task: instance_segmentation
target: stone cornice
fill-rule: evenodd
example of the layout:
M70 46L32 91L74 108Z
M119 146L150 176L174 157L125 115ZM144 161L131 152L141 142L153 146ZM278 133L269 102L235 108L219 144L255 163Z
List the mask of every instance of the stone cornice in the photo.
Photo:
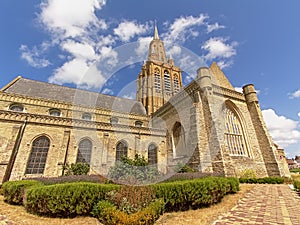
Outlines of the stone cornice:
M213 90L213 93L217 95L222 95L222 96L230 98L244 102L246 101L245 98L244 94L241 93L233 90L216 85L213 84L212 86Z
M115 111L102 108L86 107L88 106L78 105L74 105L70 103L59 101L54 101L52 100L35 97L26 96L18 94L13 94L4 92L0 92L0 100L10 102L22 103L28 105L36 105L45 107L63 109L73 111L77 111L88 112L96 114L112 116L111 115L124 118L125 117L130 119L143 120L141 121L149 120L149 116L147 115L128 114Z
M159 116L164 114L174 106L179 104L183 101L188 97L190 96L192 99L194 94L198 91L201 93L203 93L200 87L197 79L188 84L183 90L182 90L177 94L171 98L168 102L154 113L155 116ZM242 102L246 102L244 94L238 92L234 90L229 89L213 84L212 85L213 93L214 95L223 96L224 98L228 98L237 100Z
M146 135L163 136L163 138L166 134L165 130L161 129L152 128L144 127L138 127L122 124L117 124L111 125L113 124L103 122L95 121L88 121L80 119L76 119L63 117L59 117L44 115L10 111L0 110L0 121L7 121L20 123L26 120L28 124L37 124L51 126L56 126L68 128L94 129L97 130L115 132L122 132L136 134Z

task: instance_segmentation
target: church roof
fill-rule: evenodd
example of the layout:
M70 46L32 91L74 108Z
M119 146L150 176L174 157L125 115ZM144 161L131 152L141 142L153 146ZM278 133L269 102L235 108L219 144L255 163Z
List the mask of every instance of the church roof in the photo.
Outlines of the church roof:
M124 113L131 113L141 115L147 115L144 107L141 103L131 99L122 98L108 95L101 94L94 92L53 84L33 80L19 77L0 90L7 93L11 93L18 94L31 97L35 97L44 99L60 101L76 105L80 105L97 108L102 108Z

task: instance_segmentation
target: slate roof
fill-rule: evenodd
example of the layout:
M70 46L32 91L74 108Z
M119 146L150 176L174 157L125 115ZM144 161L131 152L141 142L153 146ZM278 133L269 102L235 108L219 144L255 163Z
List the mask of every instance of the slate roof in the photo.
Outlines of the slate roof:
M89 107L99 108L110 109L114 111L125 113L131 113L141 115L147 115L144 107L141 103L131 99L127 99L108 95L101 94L94 92L53 84L28 79L19 77L1 90L8 93L13 93L33 97L35 97L52 100L56 100L77 105L81 105Z

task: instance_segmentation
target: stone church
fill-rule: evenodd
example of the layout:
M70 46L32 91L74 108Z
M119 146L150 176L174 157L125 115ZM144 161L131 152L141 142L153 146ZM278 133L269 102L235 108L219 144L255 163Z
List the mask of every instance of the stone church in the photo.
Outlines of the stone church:
M269 134L263 119L254 85L250 84L243 87L243 94L236 91L215 62L209 67L198 68L196 79L183 88L182 81L182 72L171 57L167 58L164 45L155 26L153 39L150 44L147 59L138 74L136 100L127 99L28 79L19 76L0 90L0 182L28 177L52 177L62 175L63 165L79 162L89 163L91 174L107 174L110 167L124 155L132 158L137 154L144 156L151 165L155 165L162 174L169 174L179 165L187 164L200 172L221 174L225 176L237 176L246 169L254 170L258 177L275 176L289 176L284 151L275 144Z

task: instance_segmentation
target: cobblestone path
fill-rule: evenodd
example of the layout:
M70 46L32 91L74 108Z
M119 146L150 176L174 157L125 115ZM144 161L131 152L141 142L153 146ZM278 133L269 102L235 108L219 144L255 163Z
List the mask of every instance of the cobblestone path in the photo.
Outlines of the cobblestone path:
M300 198L298 194L289 188L291 187L284 185L257 185L252 191L247 194L244 198L240 200L239 204L227 213L221 216L218 220L214 222L214 225L245 225L243 224L254 225L300 225Z

